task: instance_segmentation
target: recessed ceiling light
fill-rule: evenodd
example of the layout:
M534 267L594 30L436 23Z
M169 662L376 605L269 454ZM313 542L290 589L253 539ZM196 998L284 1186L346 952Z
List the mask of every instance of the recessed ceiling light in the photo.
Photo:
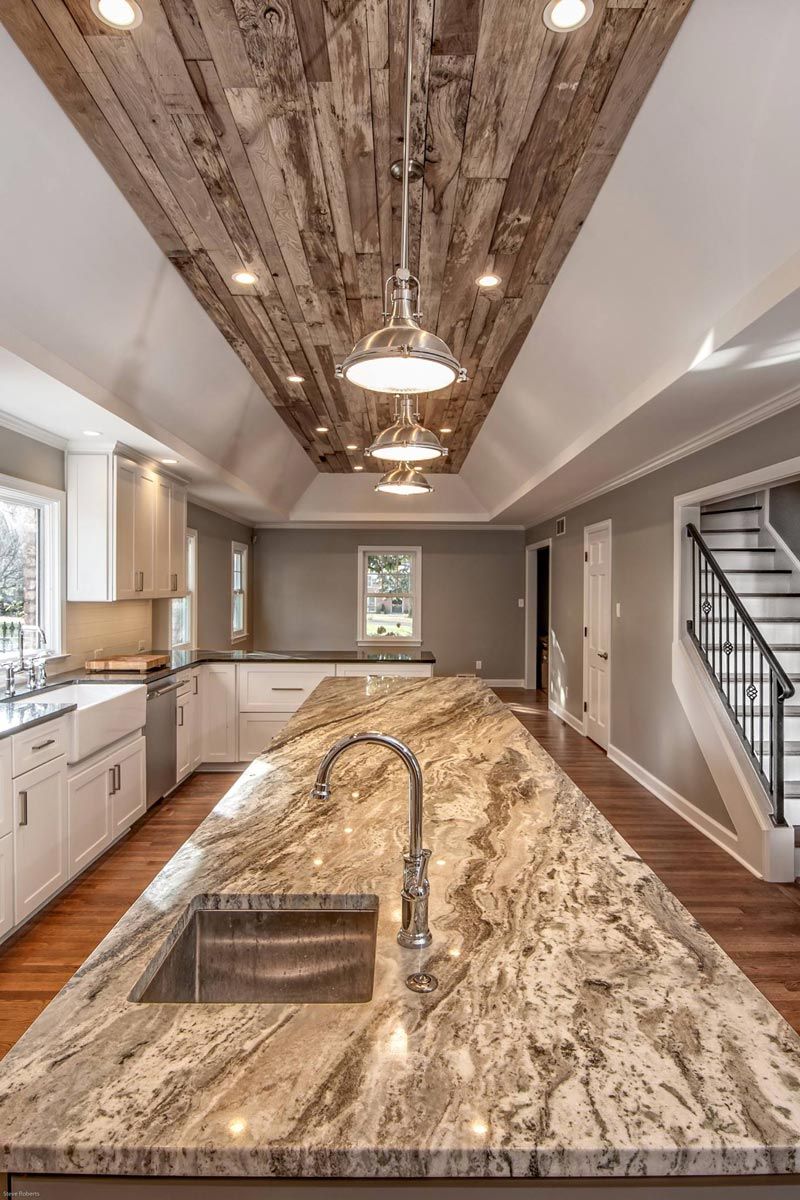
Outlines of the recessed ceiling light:
M349 451L354 451L358 449L357 444L347 444L345 448Z
M301 383L305 382L305 377L299 374L293 373L294 374L289 374L286 378L288 382L293 383Z
M498 275L493 273L487 273L480 276L476 279L476 284L481 288L487 289L496 287L502 282L502 278Z
M116 29L130 30L140 25L143 19L142 10L134 0L90 0L92 10L103 23Z
M231 278L236 283L243 285L252 285L258 282L258 276L249 271L243 270L238 270L233 273Z
M163 458L160 460L163 465L175 465L178 463L178 459L174 458Z
M90 437L100 437L101 435L100 431L86 429L88 430L83 430L83 436Z
M593 13L593 0L549 0L543 14L544 23L550 29L556 32L566 32L574 30L585 24L591 17Z
M353 471L363 471L364 467L361 465L355 465L353 469L355 470Z
M448 434L452 432L452 428L450 427L441 427L439 431L440 433L444 434Z
M322 426L318 426L315 431L320 434L328 433L328 427Z

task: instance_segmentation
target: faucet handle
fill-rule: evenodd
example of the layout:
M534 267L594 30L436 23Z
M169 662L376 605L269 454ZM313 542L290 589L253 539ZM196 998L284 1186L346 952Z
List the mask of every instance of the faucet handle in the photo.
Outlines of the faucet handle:
M431 856L431 850L423 849L417 857L409 854L404 854L404 867L403 890L410 898L417 899L427 896L430 890L430 884L427 876L429 860Z

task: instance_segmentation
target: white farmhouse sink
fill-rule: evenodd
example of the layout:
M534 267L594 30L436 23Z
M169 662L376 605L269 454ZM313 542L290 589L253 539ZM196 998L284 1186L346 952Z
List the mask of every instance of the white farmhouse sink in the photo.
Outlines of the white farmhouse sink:
M146 686L135 684L73 683L41 693L42 701L77 705L76 710L68 714L69 734L68 763L75 763L143 727L146 721Z

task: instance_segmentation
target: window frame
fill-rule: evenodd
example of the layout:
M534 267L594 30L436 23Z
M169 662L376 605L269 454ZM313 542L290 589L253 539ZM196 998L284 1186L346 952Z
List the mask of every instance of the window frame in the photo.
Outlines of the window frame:
M185 567L186 577L186 591L183 597L170 599L169 629L171 650L181 650L197 648L197 591L198 569L198 535L196 530L187 527L185 545L186 563ZM190 598L189 643L172 643L172 605L181 603L188 598ZM189 572L189 546L192 542L194 549L193 557L194 573Z
M40 510L40 531L39 564L44 593L39 597L39 612L41 625L47 638L45 655L48 660L66 657L64 645L66 557L65 492L13 476L0 473L0 499L9 503L27 504ZM16 660L16 651L0 653L0 663Z
M358 588L357 644L361 646L389 645L394 647L407 646L422 646L422 546L374 545L358 546L358 574L357 578ZM367 558L373 554L409 554L413 556L411 597L412 603L412 637L402 638L386 636L368 636L366 632L367 602Z
M249 544L231 541L231 575L230 579L231 601L231 618L230 625L232 642L245 640L249 636L248 629L249 613L248 596L249 574ZM235 561L237 553L241 553L242 559L242 588L234 590L235 566ZM237 629L235 625L235 598L240 592L243 598L242 613L242 629Z

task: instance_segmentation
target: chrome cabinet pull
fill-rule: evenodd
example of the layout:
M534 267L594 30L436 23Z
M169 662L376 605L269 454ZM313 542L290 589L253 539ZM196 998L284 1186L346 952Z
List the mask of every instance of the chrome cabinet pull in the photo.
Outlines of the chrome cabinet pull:
M115 779L115 790L117 791L121 790L121 766L119 763L114 765Z
M32 746L32 751L38 751L43 749L51 745L55 744L56 739L50 738L42 742Z
M301 692L305 690L303 687L277 687L273 686L271 689L272 691L285 692Z
M179 704L178 709L179 716L178 727L183 727L184 723L184 706Z
M199 694L199 676L195 675L193 681L193 693L195 696Z
M20 804L20 810L19 825L20 827L28 825L28 793L26 789L19 792Z
M109 770L110 778L110 794L113 796L116 792L116 769L113 765Z
M140 592L144 591L144 574L143 570L137 570L135 573L135 591Z
M171 577L172 581L171 590L177 592L178 588L178 576L175 572Z

